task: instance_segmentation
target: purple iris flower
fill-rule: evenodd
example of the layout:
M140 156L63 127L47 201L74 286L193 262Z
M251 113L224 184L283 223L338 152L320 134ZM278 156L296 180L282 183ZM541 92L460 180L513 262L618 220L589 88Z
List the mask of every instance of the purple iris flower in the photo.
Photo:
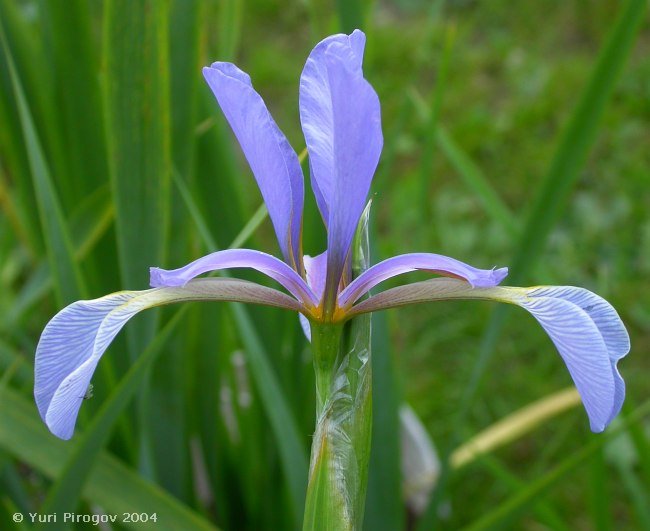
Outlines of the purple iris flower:
M302 231L304 188L303 176L298 157L274 121L248 75L230 63L217 62L204 69L204 75L243 150L266 203L284 261L263 252L245 249L232 249L212 253L176 270L151 269L151 290L123 291L96 300L75 302L58 313L46 326L37 348L35 364L35 397L39 412L52 433L65 440L72 436L78 412L98 361L126 321L141 310L168 303L195 300L216 300L250 302L293 310L312 323L343 322L359 314L409 304L448 299L488 299L519 305L531 313L548 333L560 353L580 393L593 431L602 431L620 411L626 389L615 364L629 351L629 337L618 315L609 303L585 289L570 287L543 287L525 288L497 287L507 274L507 268L481 270L452 258L427 252L391 257L351 279L350 246L364 207L383 144L379 99L361 70L366 35L357 29L350 35L333 35L318 43L307 59L300 81L300 117L309 156L312 187L327 230L327 250L314 258L302 255ZM249 267L269 276L287 290L288 294L249 281L196 277L209 271ZM418 269L447 277L397 287L360 300L369 290L388 279Z

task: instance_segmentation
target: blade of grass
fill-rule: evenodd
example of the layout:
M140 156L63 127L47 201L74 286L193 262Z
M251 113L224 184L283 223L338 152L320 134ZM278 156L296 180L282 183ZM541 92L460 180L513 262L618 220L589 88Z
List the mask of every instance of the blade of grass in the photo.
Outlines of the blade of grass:
M624 420L619 427L609 430L595 439L589 444L565 459L553 469L539 478L529 483L526 488L522 489L496 508L477 521L464 528L467 531L475 531L487 529L496 529L502 527L511 521L517 514L568 474L588 460L609 441L624 431L629 425L640 422L650 413L650 402L646 402Z
M95 42L92 35L92 21L88 4L83 0L71 0L64 3L54 0L47 0L42 3L43 9L42 19L48 39L48 62L53 74L60 118L60 133L64 139L66 156L69 161L68 173L65 180L61 180L69 192L68 196L76 201L80 200L107 180L107 164L104 138L102 109L98 79L98 56Z
M299 527L303 512L308 466L306 450L296 422L272 367L269 362L269 356L259 338L249 314L242 304L229 303L240 338L245 347L244 352L261 399L262 405L271 425L276 444L280 452L283 471L289 486L295 527ZM188 194L182 194L188 210L197 223L204 246L207 250L216 251L218 247L192 196ZM229 276L223 271L222 276Z
M190 368L186 345L187 334L185 330L174 337L164 361L152 365L147 410L151 452L158 483L183 502L193 498L189 447L190 448L188 425L191 409L186 393ZM169 28L169 40L163 44L167 46L170 64L170 106L172 175L176 168L192 180L195 139L193 132L197 110L198 84L201 80L200 69L200 43L205 37L206 24L202 24L201 11L205 9L198 0L172 0L170 5ZM170 206L170 242L167 258L173 263L181 262L186 256L191 237L190 222L182 202L173 201ZM154 441L166 441L162 445Z
M110 514L121 514L125 512L156 514L160 525L170 529L217 530L214 526L193 511L153 484L145 480L119 460L103 453L98 456L97 461L82 492L83 498L97 504ZM65 463L68 462L73 449L68 443L56 439L47 432L43 424L36 414L34 407L18 394L8 389L0 390L0 396L3 406L0 410L0 446L25 463L50 478L57 478ZM143 524L138 522L120 524L133 529L142 529Z
M218 47L219 55L222 61L233 61L239 46L243 6L243 0L226 0L221 3L221 8L218 19L219 23L219 38Z
M513 237L519 236L519 227L515 217L509 208L502 200L492 185L480 169L469 156L454 140L444 126L438 124L434 132L435 141L449 162L473 194L482 204L487 214ZM431 113L421 95L414 89L408 93L422 120L430 120Z
M439 121L439 116L446 85L448 71L455 39L455 26L450 24L447 28L444 46L432 93L431 100L428 106L428 118L424 136L419 176L420 180L421 219L430 219L430 196L429 192L432 181L431 177L433 168L434 147Z
M339 26L340 31L344 33L349 34L356 29L364 29L364 17L363 8L361 0L336 0L336 5L338 14Z
M481 465L483 465L498 481L507 486L510 492L518 492L526 488L526 483L513 474L492 455L482 455L479 459ZM540 521L547 528L556 531L570 531L570 528L560 515L556 512L552 506L543 499L537 499L531 503L532 507Z
M590 510L592 517L592 527L597 531L608 531L612 529L612 520L609 500L611 499L607 487L608 473L602 447L593 456L590 463L589 500Z
M136 288L148 285L149 266L164 263L168 232L169 210L169 187L171 168L171 132L169 98L168 48L169 3L165 1L144 0L134 3L127 0L107 0L104 4L104 98L110 179L115 207L117 246L122 285L127 288ZM143 473L150 477L157 473L152 450L153 441L149 423L148 385L143 385L136 408L139 430L140 466ZM126 332L129 357L132 363L151 340L156 328L158 311L141 316Z
M73 213L69 222L75 261L80 262L87 257L112 224L114 212L107 187L102 187L80 204L78 210ZM46 263L40 263L36 268L22 288L0 327L9 330L23 317L28 310L45 297L52 287L52 278L49 268Z
M4 50L9 69L17 104L35 190L42 230L44 234L50 267L55 281L55 289L60 306L83 297L85 290L79 269L74 259L70 237L48 166L38 138L30 110L19 78L5 38L4 29L0 20L0 42Z
M148 285L149 265L164 262L169 208L169 184L171 169L168 56L167 51L168 3L149 0L133 3L127 0L108 0L104 6L104 55L105 71L104 96L111 181L115 206L116 228L120 267L123 284L131 288ZM138 351L138 346L148 342L154 327L154 321L151 317L132 340L133 355Z
M396 380L396 373L392 358L387 316L385 312L372 314L372 350L373 354L372 367L374 386L372 399L373 403L373 421L366 510L364 529L369 531L376 529L389 529L397 531L404 529L404 518L405 514L402 499L402 481L400 465L400 431L399 408L401 401L401 393ZM372 242L376 241L376 218L370 224ZM378 263L380 257L372 256L372 263ZM372 252L377 246L371 245Z

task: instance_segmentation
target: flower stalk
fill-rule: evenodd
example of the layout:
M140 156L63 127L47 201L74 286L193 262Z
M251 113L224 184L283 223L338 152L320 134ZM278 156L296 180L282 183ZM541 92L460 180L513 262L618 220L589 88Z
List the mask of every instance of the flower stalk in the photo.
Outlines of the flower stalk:
M372 408L371 337L370 314L365 314L343 323L311 323L311 336L316 384L316 426L313 441L303 531L332 531L362 529L367 482L372 420ZM362 216L353 245L352 273L355 278L368 267L368 249L367 224L369 209Z

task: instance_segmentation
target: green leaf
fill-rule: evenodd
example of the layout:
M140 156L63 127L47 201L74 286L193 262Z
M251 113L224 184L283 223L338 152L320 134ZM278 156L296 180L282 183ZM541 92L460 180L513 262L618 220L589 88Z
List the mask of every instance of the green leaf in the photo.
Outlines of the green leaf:
M169 1L142 0L134 3L128 0L107 0L104 4L104 86L104 97L110 180L114 199L118 256L123 288L136 289L149 285L149 266L164 263L168 236L170 175L172 165L168 57ZM151 448L155 445L148 421L152 412L148 397L149 385L143 385L136 408L139 423L140 465L145 475L155 476L159 463L154 462ZM127 330L129 359L133 362L151 340L156 329L158 312L145 314Z
M65 146L65 155L68 160L68 171L64 182L68 197L73 201L78 201L107 181L106 145L104 139L104 124L98 76L98 56L96 43L93 38L89 4L84 0L70 0L63 3L57 0L47 0L41 3L43 10L42 17L48 49L48 66L52 71L54 94L56 98L59 129Z
M393 362L390 343L388 315L384 312L372 313L373 393L373 414L372 438L368 484L368 493L364 526L367 531L384 528L398 531L405 528L404 505L402 501L402 481L400 465L400 428L399 409L402 397L396 378L397 370ZM371 223L371 242L376 240L376 223ZM377 263L381 260L375 256L372 262Z
M23 135L27 151L38 206L41 225L44 234L50 267L55 281L55 290L61 305L83 297L85 292L80 272L74 258L70 237L48 166L35 128L31 113L6 40L3 26L0 20L0 40L6 56L19 113Z
M646 402L623 421L621 426L607 431L593 440L591 443L569 456L554 468L539 478L531 482L493 510L464 529L474 531L499 528L510 522L518 513L549 489L553 487L556 483L580 465L586 462L608 442L621 433L627 426L641 421L650 411L650 402Z
M269 361L269 355L262 342L245 307L240 304L230 303L229 305L240 337L243 344L247 362L259 393L262 405L271 425L276 445L280 452L282 468L289 487L292 514L296 527L302 518L308 467L306 454L298 426L276 375ZM190 213L199 228L199 234L206 249L214 252L218 249L215 240L192 195L188 193L181 180L177 179L176 183L182 191L182 196ZM221 272L221 276L228 276L227 272Z
M110 175L115 205L116 227L120 267L123 285L132 289L148 285L149 267L154 264L164 263L169 209L169 187L171 168L168 51L168 1L145 0L133 3L128 0L109 0L105 2L104 25L104 94ZM134 349L148 342L154 327L154 319L150 316L148 322L131 336L138 339L131 344Z
M102 507L109 514L116 514L120 517L125 512L156 514L159 526L170 529L215 530L214 526L153 484L145 480L135 472L127 467L119 460L106 454L99 454L82 491L83 498ZM0 410L0 446L22 461L26 463L49 478L57 478L74 450L70 443L59 440L50 435L36 414L35 407L13 391L5 389L0 391L0 396L3 406ZM133 529L143 529L143 523L135 522L121 526Z

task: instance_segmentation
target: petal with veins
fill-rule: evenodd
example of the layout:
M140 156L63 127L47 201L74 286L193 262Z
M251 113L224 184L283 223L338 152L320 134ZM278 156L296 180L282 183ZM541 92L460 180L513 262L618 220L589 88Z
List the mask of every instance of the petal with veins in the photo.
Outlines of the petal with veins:
M335 158L333 142L334 134L332 99L324 54L331 43L349 44L353 49L355 61L352 67L361 70L365 42L365 35L357 29L350 36L343 34L329 36L317 44L309 55L301 75L300 84L300 114L302 127L309 152L310 168L312 185L320 212L326 223L329 217L329 205L332 201Z
M68 439L72 436L78 412L95 369L103 353L127 321L137 313L151 307L177 302L208 300L250 302L299 311L301 307L297 301L279 291L249 282L231 279L201 279L189 283L184 287L165 288L140 291L122 291L94 300L78 301L61 310L45 327L36 350L34 394L39 413L52 433L63 439Z
M477 299L494 300L518 305L530 312L543 327L559 351L580 394L589 418L592 431L601 432L620 411L625 395L625 386L616 366L617 362L628 353L630 346L628 334L618 314L608 302L588 290L574 287L551 287L516 288L510 287L472 288L465 282L449 279L433 279L387 290L356 305L347 313L348 317L367 312L429 301L452 299Z
M418 270L423 270L442 275L465 279L472 287L492 287L497 285L504 279L508 272L507 268L492 270L477 269L456 259L441 255L429 253L412 253L392 257L373 266L363 273L342 291L339 297L339 306L348 307L358 300L362 295L380 283L388 279L401 274Z
M304 195L304 187L302 171L296 154L270 114L262 98L253 88L249 76L231 63L217 62L203 69L204 76L213 92L241 147L252 170L266 204L283 254L288 263L299 263L300 255L302 218Z
M285 263L273 256L259 251L244 249L231 249L215 252L198 259L183 267L173 270L166 270L154 267L150 271L150 286L155 287L162 287L183 286L191 279L206 272L234 268L251 268L263 273L279 283L306 305L318 305L318 300L309 287L298 273Z
M326 298L333 301L339 282L348 250L360 216L364 208L371 181L377 166L383 142L379 100L374 90L364 78L361 66L365 36L358 29L349 36L339 35L329 38L317 45L307 61L301 78L300 95L300 115L309 153L317 199L328 229L328 260L326 290Z

